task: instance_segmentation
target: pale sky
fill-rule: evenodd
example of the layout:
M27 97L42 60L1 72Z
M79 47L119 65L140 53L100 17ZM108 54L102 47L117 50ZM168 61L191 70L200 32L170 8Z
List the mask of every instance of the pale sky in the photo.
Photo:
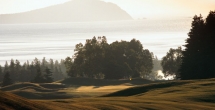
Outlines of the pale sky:
M116 4L119 6L134 18L147 18L174 17L191 17L195 15L195 14L199 14L201 13L204 17L208 14L210 10L215 10L215 0L104 0L102 1L111 2ZM15 13L23 12L32 10L49 6L66 2L71 0L0 0L0 14Z

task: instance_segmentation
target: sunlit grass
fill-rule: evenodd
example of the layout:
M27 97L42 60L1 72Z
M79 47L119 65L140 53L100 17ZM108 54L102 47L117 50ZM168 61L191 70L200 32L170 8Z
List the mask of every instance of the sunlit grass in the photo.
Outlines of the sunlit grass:
M70 107L74 107L74 109L98 109L127 110L149 109L153 110L156 109L160 110L161 109L169 110L192 109L194 110L199 109L207 109L211 110L215 108L215 103L214 105L215 99L215 79L211 79L207 80L181 81L176 81L157 84L151 84L129 88L125 90L120 91L121 93L130 91L135 90L134 88L138 88L147 89L147 91L137 91L136 94L125 96L121 96L117 94L118 92L111 94L107 97L82 98L69 99L65 100L52 101L46 101L47 105L50 102L53 104L58 104L64 109L69 109Z
M209 79L207 80L200 80L178 81L174 81L157 83L141 85L137 86L129 87L127 84L103 86L99 87L95 86L83 86L72 88L70 88L60 90L69 93L67 94L78 95L83 95L82 98L59 99L45 100L35 100L32 102L45 105L45 107L50 108L54 110L70 110L68 109L77 110L84 110L82 109L89 110L107 109L116 110L136 110L140 109L153 110L159 110L161 109L170 110L191 109L196 110L202 109L213 110L215 107L215 79ZM118 93L117 90L121 90ZM105 92L108 95L104 95Z

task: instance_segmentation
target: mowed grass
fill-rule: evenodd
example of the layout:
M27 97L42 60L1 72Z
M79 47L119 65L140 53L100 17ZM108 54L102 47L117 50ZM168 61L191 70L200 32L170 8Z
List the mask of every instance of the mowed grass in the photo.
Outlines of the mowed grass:
M33 103L37 103L37 106L43 106L48 109L57 110L140 110L144 109L149 110L178 110L182 109L189 110L215 110L215 79L208 79L206 80L198 80L178 81L158 82L149 84L149 83L142 85L136 85L138 86L127 84L128 83L118 85L112 84L108 85L96 86L89 85L79 86L75 88L70 89L77 92L77 90L82 91L79 95L83 94L90 94L94 93L93 97L87 97L83 96L82 98L56 99L48 100L29 100ZM62 89L62 91L69 91L68 87L67 89ZM105 92L102 94L99 92ZM130 85L130 87L127 86Z
M0 89L1 91L5 91L30 99L48 99L46 100L53 99L66 99L71 98L90 97L94 97L114 92L131 87L142 84L152 83L154 81L150 81L145 79L135 79L131 81L129 80L104 80L100 79L80 78L69 78L64 80L63 80L52 83L39 84L35 83L27 83L29 82L22 83L18 83L8 86L1 88Z
M162 82L164 83L150 84L133 87L99 97L89 98L78 98L62 100L40 101L49 106L56 106L56 109L71 109L76 110L74 109L84 110L82 109L89 110L96 110L100 109L105 110L137 110L141 109L152 110L162 110L160 109L169 110L181 110L179 109L188 110L215 110L215 79L209 79L207 80L198 80L182 81Z
M1 92L0 90L0 110L52 110L52 107L46 107L48 106L39 102L29 100L18 96L7 92Z

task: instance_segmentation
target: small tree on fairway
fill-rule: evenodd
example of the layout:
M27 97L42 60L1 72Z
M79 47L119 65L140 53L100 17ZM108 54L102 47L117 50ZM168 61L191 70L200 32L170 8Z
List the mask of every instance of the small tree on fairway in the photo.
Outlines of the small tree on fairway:
M2 87L7 86L12 84L12 79L11 81L9 72L6 72L3 79Z

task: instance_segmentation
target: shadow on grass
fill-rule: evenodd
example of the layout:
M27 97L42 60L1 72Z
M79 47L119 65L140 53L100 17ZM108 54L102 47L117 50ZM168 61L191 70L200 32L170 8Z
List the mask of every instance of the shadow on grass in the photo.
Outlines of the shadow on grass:
M26 98L31 99L64 99L77 97L79 96L80 98L81 93L75 93L75 90L74 93L72 94L68 94L72 91L77 89L78 88L84 86L93 86L93 89L97 89L101 87L107 86L124 85L130 85L128 86L135 85L140 85L153 83L160 82L162 81L152 81L144 79L139 78L130 80L107 80L101 79L81 78L67 78L69 79L64 79L64 80L52 83L18 83L11 85L5 87L0 89L0 90L5 91L7 91ZM62 90L64 92L59 92Z
M149 91L154 89L165 88L173 86L184 85L182 84L186 84L189 82L185 82L185 81L183 82L166 82L154 84L149 84L147 85L134 87L119 91L109 94L101 96L102 97L118 97L127 96L131 96L141 94Z
M188 98L190 99L197 102L202 102L215 103L215 94L211 95L206 95L206 94L203 96L199 96L192 98Z
M16 92L12 92L12 93L25 98L30 99L41 99L45 100L56 99L66 99L73 98L73 96L68 94L64 92L52 92L40 93L34 92L20 91L14 91Z
M117 85L125 84L132 85L140 85L152 83L157 82L165 82L163 81L152 81L145 79L138 78L130 80L110 80L100 79L84 78L69 78L65 79L61 81L57 82L60 83L65 84L67 86L72 86L70 85L75 86L73 85L78 86L95 86L97 87L102 86Z

